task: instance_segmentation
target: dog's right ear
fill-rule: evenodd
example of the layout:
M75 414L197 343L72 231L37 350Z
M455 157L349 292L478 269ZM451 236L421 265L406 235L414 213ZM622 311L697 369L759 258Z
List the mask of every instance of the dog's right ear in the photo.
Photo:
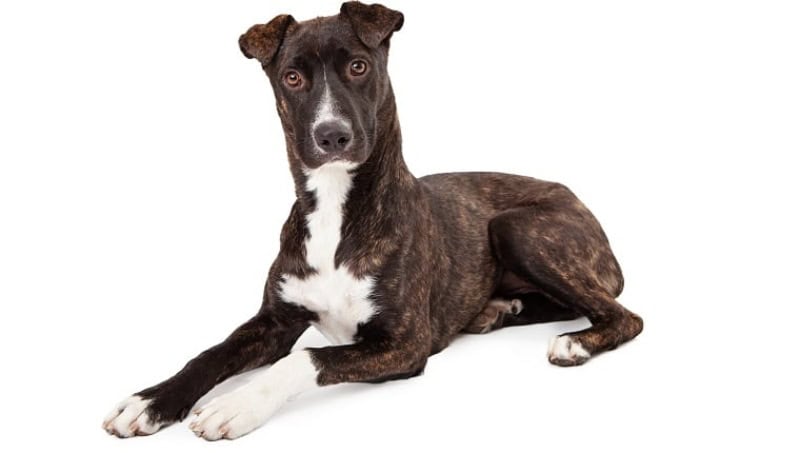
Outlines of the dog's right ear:
M256 58L264 67L272 60L281 44L288 29L297 23L291 15L279 15L266 24L258 24L253 26L239 38L239 45L242 52L247 58Z
M404 22L404 18L403 14L379 4L364 4L357 1L352 1L341 4L340 14L349 19L355 32L360 40L368 47L374 49L391 37L392 33L400 30Z

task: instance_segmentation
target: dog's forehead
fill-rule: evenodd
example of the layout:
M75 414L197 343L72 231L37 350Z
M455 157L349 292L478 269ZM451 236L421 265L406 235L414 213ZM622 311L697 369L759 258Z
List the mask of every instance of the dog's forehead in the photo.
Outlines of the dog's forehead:
M358 38L352 28L351 23L346 19L337 14L336 16L320 17L299 23L291 29L284 41L281 51L281 60L288 61L297 58L321 58L325 61L331 56L344 51L350 54L360 52L367 52L368 50Z

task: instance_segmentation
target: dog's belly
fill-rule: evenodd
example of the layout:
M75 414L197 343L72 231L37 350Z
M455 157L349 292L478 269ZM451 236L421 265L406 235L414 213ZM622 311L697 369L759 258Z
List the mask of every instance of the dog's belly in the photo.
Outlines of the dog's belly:
M356 278L344 267L340 267L335 270L314 274L305 279L285 274L281 286L281 295L284 302L297 304L317 314L319 320L313 324L332 344L347 344L353 342L359 325L367 322L377 312L370 298L374 283L372 277Z

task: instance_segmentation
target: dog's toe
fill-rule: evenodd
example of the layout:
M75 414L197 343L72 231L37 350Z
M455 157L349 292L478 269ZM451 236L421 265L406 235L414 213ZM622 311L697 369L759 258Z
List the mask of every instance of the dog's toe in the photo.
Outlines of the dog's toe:
M560 366L574 366L583 364L590 358L590 354L577 339L575 339L569 335L562 335L551 339L548 350L548 359L552 364Z
M522 311L523 307L522 301L519 299L512 299L510 303L510 313L514 315L517 315Z

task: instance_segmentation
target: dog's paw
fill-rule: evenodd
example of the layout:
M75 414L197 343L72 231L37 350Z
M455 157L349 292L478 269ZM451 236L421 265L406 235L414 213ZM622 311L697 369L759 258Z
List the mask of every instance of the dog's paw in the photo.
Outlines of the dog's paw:
M103 422L102 427L110 434L122 438L152 434L159 430L164 424L153 421L147 411L152 400L142 398L139 396L131 396L120 403L107 415Z
M504 318L506 314L517 315L523 310L523 302L519 299L506 300L504 299L494 299L489 301L482 310L463 330L468 333L483 334L490 332L494 329L502 327Z
M270 397L260 392L244 387L215 398L201 408L194 411L197 416L189 425L190 429L198 436L207 440L236 439L254 430L264 424L268 418L278 410L284 401Z
M562 335L551 339L548 350L548 359L550 363L560 366L574 366L584 364L590 357L590 353L584 348L580 342L569 335Z

